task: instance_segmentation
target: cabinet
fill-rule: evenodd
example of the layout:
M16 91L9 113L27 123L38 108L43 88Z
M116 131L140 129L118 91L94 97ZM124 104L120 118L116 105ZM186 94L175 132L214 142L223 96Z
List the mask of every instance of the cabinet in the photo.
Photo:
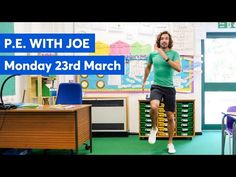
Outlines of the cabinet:
M36 75L32 75L27 77L27 88L28 102L32 103L45 104L54 104L55 102L56 95L52 95L51 92L50 88L54 88L55 90L55 82L59 80L58 79L56 76L46 76Z
M175 125L176 125L174 133L174 138L178 138L182 137L191 138L196 135L195 134L195 116L194 112L195 106L195 101L194 99L191 99L187 100L176 100ZM152 122L150 114L150 102L147 100L139 100L139 137L141 138L145 138L149 136L150 131L152 127ZM165 106L163 102L161 102L158 111L157 124L158 130L157 137L164 138L164 137L168 137L168 122L164 107Z

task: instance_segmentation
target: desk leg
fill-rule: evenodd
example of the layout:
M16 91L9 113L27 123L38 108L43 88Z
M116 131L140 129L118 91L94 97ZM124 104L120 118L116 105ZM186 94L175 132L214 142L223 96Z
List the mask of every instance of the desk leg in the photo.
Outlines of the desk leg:
M91 153L92 151L92 126L91 122L92 118L91 114L91 106L88 107L80 110L76 112L75 121L75 148L78 154L79 152L80 145L84 144L86 150L90 150ZM90 141L88 144L85 142Z
M89 108L90 120L90 153L92 153L92 118L91 107Z
M71 150L71 155L77 155L77 151L75 150Z
M75 147L76 145L75 150L71 150L74 152L78 153L79 146L78 145L79 141L78 143L78 126L77 128L78 120L78 113L76 110L75 119Z

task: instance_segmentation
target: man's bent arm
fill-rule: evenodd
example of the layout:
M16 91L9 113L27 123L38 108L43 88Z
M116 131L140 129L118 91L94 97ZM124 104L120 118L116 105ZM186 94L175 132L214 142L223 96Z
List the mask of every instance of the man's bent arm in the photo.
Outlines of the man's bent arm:
M144 76L143 80L142 89L144 89L145 83L149 74L150 73L152 64L150 63L148 63L145 69Z

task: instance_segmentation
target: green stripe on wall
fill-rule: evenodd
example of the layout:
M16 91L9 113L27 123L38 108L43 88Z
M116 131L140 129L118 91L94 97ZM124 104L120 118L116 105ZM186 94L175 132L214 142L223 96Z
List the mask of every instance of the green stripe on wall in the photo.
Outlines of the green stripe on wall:
M0 22L0 33L14 33L14 23L2 22Z
M3 91L3 95L6 96L11 95L15 95L15 79L14 77L7 81L7 83L6 83ZM4 22L0 22L0 34L5 33L14 33L14 23L10 22L12 23ZM0 85L1 87L2 83L8 75L0 75ZM14 54L12 53L0 53L1 56L12 55Z
M220 92L225 91L236 91L236 83L205 83L204 88L205 91L222 91Z

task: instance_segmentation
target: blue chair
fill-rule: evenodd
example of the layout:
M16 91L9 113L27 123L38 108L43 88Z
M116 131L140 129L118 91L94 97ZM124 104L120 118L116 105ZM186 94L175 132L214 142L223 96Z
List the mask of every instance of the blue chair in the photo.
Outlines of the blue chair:
M229 154L231 154L231 139L233 139L233 154L236 154L236 116L233 116L229 114L225 113L223 113L222 124L222 155L224 155L225 146L225 142L226 136L228 136L229 144ZM236 112L236 106L232 106L227 109L227 112Z
M78 83L60 83L58 90L58 92L56 100L56 104L82 104L82 88L80 84Z

